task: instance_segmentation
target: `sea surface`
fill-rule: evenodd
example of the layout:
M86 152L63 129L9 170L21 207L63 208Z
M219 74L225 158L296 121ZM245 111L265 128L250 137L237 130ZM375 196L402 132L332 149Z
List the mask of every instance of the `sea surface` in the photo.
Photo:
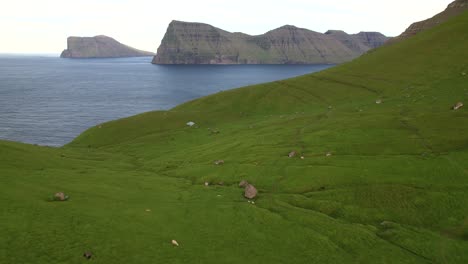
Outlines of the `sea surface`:
M43 145L56 146L64 145L88 128L103 122L154 110L166 110L189 100L224 90L260 83L288 78L322 70L333 65L166 65L151 65L151 57L107 59L61 59L53 56L25 55L0 55L0 139Z

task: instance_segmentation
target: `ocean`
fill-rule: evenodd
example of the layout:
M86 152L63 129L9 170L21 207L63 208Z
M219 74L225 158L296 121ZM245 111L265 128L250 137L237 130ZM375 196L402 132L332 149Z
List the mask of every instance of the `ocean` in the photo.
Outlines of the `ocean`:
M104 59L63 59L52 56L30 55L0 55L0 139L50 146L61 146L69 142L89 127L108 121L154 110L167 110L183 102L224 90L293 77L326 69L334 65L151 65L151 57Z

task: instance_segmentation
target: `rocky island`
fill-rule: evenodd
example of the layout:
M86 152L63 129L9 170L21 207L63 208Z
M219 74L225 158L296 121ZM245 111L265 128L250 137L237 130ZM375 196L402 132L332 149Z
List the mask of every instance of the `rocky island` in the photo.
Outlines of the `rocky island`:
M320 64L332 64L345 62L354 59L369 50L382 45L388 38L379 32L363 32L351 35L341 31L331 30L324 34L306 29L288 25L278 28L261 35L252 36L242 33L232 33L207 24L176 21L172 21L169 26L156 55L153 59L153 64Z
M112 38L102 35L92 37L67 37L67 48L61 53L60 58L109 58L126 57L130 57L153 56L155 53L140 50L130 47L119 42Z

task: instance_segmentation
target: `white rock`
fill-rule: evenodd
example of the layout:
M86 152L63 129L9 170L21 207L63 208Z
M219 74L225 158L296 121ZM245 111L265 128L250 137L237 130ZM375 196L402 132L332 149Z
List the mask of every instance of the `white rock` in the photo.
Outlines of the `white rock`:
M195 123L191 121L189 122L186 123L186 124L191 127L195 125Z
M175 246L179 246L178 242L176 240L172 240L171 243Z

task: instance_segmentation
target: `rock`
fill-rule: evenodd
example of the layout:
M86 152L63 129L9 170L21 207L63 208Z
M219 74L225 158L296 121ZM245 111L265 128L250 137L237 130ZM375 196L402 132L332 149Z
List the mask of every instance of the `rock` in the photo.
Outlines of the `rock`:
M393 228L398 226L398 224L394 222L388 221L384 221L379 224L384 228Z
M175 240L173 240L171 241L172 245L177 246L179 246L179 243Z
M244 196L249 199L252 199L256 197L258 192L256 188L252 185L251 184L247 184L244 191Z
M305 157L303 156L299 157L302 159L305 159Z
M377 101L376 99L376 104L381 104L382 102L381 98L380 100L379 98Z
M328 157L332 156L332 153L331 152L327 152L326 155Z
M292 157L296 156L296 151L291 151L288 155L289 158L293 158Z
M462 102L459 102L455 104L452 109L455 110L457 110L463 107L464 106Z
M67 37L67 49L63 51L60 57L63 58L101 58L124 57L154 56L154 53L140 50L132 48L121 43L112 38L102 35L98 36L92 37Z
M189 122L188 122L185 124L191 127L195 125L195 123L191 121Z
M151 210L149 209L144 210L147 212L151 212Z
M172 21L169 25L152 63L157 64L301 64L340 63L351 60L389 39L378 32L363 32L353 35L345 33L335 34L331 31L324 34L288 25L269 31L265 34L253 36L242 33L231 33L207 24L176 21Z
M240 187L244 188L245 187L249 184L246 180L242 180L239 184L239 188Z
M93 252L87 251L85 253L84 251L83 257L85 257L87 259L91 259L93 254L91 253Z
M204 184L205 186L209 186L209 182L205 182Z
M216 165L223 165L224 164L224 160L218 160L213 163Z
M68 198L69 197L62 192L57 192L59 193L55 193L54 196L54 200L59 201L66 201Z
M222 181L221 181L217 183L219 184L217 185L224 186L224 182Z

